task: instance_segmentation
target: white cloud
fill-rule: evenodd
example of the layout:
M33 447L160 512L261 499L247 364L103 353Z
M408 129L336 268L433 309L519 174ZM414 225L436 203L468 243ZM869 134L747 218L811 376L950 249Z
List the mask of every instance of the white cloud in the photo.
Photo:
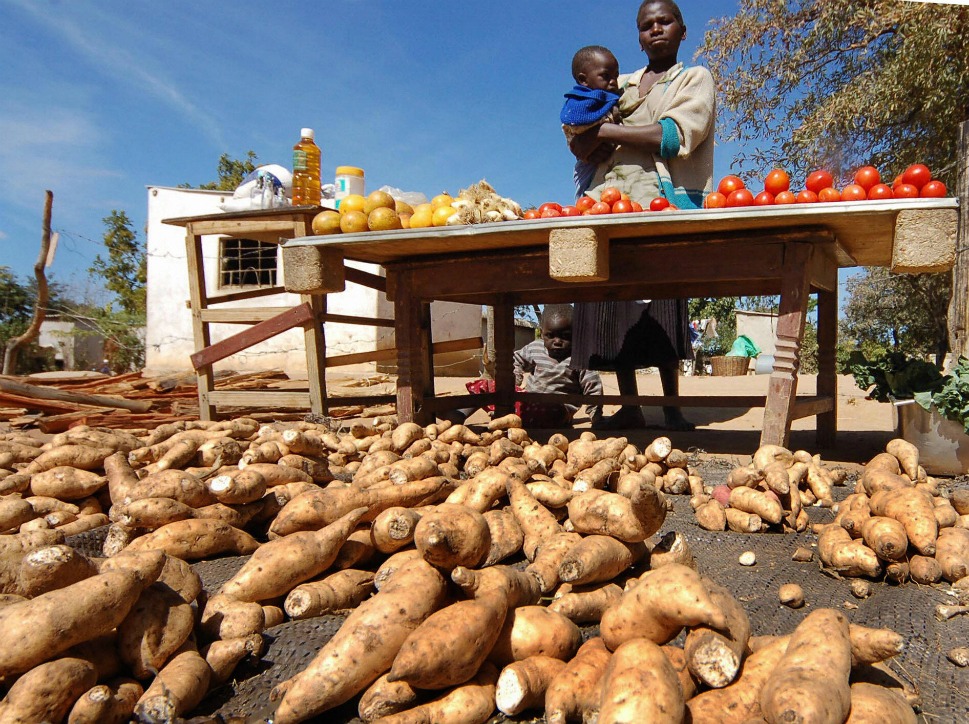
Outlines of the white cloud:
M22 10L29 12L39 23L54 31L76 51L98 66L106 73L134 88L148 93L174 109L194 124L220 148L226 147L221 125L215 117L195 104L171 81L161 72L151 67L152 59L138 52L144 50L135 37L136 27L114 28L109 37L99 37L98 31L112 21L116 27L121 21L116 15L108 19L102 17L96 6L81 8L77 16L70 18L67 5L55 13L46 12L46 7L29 0L14 0ZM126 40L135 50L128 50L121 45Z

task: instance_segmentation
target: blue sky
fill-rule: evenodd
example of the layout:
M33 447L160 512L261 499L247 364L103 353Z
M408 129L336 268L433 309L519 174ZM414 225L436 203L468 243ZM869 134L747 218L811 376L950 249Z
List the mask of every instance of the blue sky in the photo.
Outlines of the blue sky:
M61 234L52 276L78 290L87 287L87 268L102 249L103 219L113 209L124 209L143 238L148 185L200 184L214 179L220 154L242 157L251 148L261 162L291 166L291 148L302 126L315 127L323 158L324 182L339 164L364 167L369 191L384 184L431 195L486 179L501 193L527 205L572 198L572 163L557 120L564 92L571 86L570 65L574 50L589 43L610 46L627 72L644 64L635 29L636 0L610 3L494 0L478 4L399 0L329 0L325 3L96 0L0 0L0 47L5 48L0 83L0 165L5 183L0 198L0 262L24 280L31 275L38 248L44 188L54 190L53 227ZM680 4L689 29L680 59L690 60L713 14L733 15L737 3L683 0ZM720 147L717 156L715 176L731 172L731 150Z

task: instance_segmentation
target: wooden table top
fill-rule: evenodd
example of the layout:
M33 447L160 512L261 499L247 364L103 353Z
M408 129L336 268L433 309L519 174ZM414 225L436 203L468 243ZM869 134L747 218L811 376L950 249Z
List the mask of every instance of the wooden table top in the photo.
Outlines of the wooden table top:
M725 209L708 209L510 221L482 224L301 237L287 242L287 246L321 246L340 249L346 259L383 264L430 255L500 250L547 245L550 230L561 228L594 227L610 239L648 238L660 242L686 237L707 236L736 237L746 231L801 232L813 228L824 231L838 242L838 267L867 266L890 266L897 221L901 215L923 214L927 220L938 220L941 229L952 229L952 238L939 241L953 244L959 202L955 198L823 203Z

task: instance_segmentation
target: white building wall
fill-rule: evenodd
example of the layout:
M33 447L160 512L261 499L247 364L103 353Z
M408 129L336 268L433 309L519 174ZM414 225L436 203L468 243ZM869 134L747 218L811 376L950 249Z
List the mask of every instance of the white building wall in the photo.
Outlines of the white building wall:
M225 192L163 187L148 187L146 368L151 375L191 370L190 355L196 351L192 330L184 227L161 223L165 219L219 213L219 205L229 196ZM302 329L297 328L283 333L217 363L215 370L256 371L280 368L292 377L306 376L306 363ZM386 336L393 330L363 325L329 324L325 331L327 356L376 350L380 334L382 347L389 345ZM364 286L348 283L344 292L328 295L327 308L330 313L360 316L393 317L392 307L383 294ZM478 334L480 315L479 307L435 303L432 315L435 341L470 337ZM203 263L208 295L218 294L218 236L203 237ZM291 307L300 303L299 295L284 293L232 303L232 307ZM213 325L209 326L212 344L244 329L244 325ZM348 262L354 266L374 274L382 273L378 265ZM477 363L472 361L455 374L476 374ZM279 257L277 280L282 284L282 263ZM368 364L355 369L372 370L374 365ZM473 358L473 353L462 353L464 358Z

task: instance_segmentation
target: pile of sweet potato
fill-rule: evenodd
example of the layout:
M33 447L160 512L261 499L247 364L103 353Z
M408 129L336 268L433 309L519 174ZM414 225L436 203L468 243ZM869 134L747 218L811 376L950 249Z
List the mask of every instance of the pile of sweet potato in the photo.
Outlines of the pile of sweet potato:
M802 532L807 529L810 521L804 508L813 505L830 507L834 504L833 487L844 484L846 472L841 468L830 469L822 463L820 457L803 450L791 451L779 445L763 445L755 452L749 465L735 467L729 474L725 484L705 489L705 494L693 494L690 501L698 523L704 529L714 531L730 530L743 533L772 532Z
M855 492L839 503L833 523L815 527L818 534L818 554L823 564L845 576L884 577L898 583L910 580L922 584L936 583L943 579L953 584L969 575L969 490L956 490L950 498L941 495L938 481L926 475L919 463L919 452L916 446L901 439L894 439L867 464L855 487Z
M311 423L259 427L253 420L166 426L141 434L77 427L41 446L12 435L0 441L0 455L10 454L0 488L0 721L171 721L187 714L246 657L262 655L262 630L287 620L350 611L340 629L303 671L274 689L275 723L306 721L358 696L361 718L403 722L485 722L499 709L509 714L542 707L549 722L598 716L600 721L743 721L753 718L846 720L850 708L890 720L915 721L910 705L894 689L864 683L877 677L872 667L902 650L894 632L853 626L837 611L815 610L788 637L751 637L748 616L727 590L697 573L682 538L673 534L651 543L667 515L664 494L685 488L701 496L702 484L662 437L641 452L624 438L554 437L534 443L513 415L480 434L462 425L419 425L378 419L341 434ZM218 591L206 592L188 561L239 553L252 555ZM110 523L102 557L90 558L63 544L66 535ZM580 645L579 623L600 622L601 636ZM683 648L669 645L685 629Z

